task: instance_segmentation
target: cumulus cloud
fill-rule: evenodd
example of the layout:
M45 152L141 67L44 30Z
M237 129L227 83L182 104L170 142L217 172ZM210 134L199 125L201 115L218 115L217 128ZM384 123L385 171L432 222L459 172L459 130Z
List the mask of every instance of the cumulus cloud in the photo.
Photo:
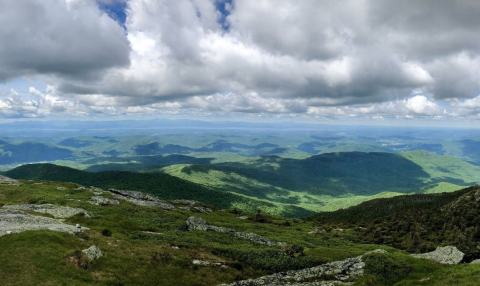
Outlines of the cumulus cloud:
M470 116L480 108L473 103L480 89L480 43L476 38L480 24L480 4L469 0L384 1L378 0L347 0L343 1L313 0L296 1L248 0L226 2L221 0L128 0L124 28L102 11L94 0L27 0L7 6L7 0L0 0L0 36L7 41L0 46L0 79L39 74L56 88L56 96L67 98L65 102L54 105L43 104L52 112L69 112L73 107L97 114L133 114L192 110L209 113L233 113L298 114L319 117L427 117ZM105 5L125 0L100 0ZM411 94L420 89L422 94ZM228 5L220 10L219 5Z
M128 66L130 47L122 27L108 16L100 11L94 1L84 0L24 0L20 1L0 0L0 37L2 41L0 48L0 82L17 77L44 74L52 74L62 78L80 77L85 78L96 78L101 77L103 71L113 67Z

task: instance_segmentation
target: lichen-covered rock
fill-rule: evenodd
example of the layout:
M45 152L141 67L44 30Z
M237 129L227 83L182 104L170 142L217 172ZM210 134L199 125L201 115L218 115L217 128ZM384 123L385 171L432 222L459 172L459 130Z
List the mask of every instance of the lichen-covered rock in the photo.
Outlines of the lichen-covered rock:
M427 253L421 254L412 254L413 257L420 258L424 258L432 260L440 263L447 264L457 264L463 259L464 255L464 253L458 250L456 247L452 246L446 246L444 247L438 247L435 251Z
M344 285L352 285L354 282L347 282L364 275L364 270L365 264L363 261L363 256L356 257L321 265L315 267L299 270L294 270L272 274L255 279L251 279L240 281L230 284L223 284L218 286L278 286L282 285L297 286L321 286ZM314 280L322 280L323 277L332 277L336 280L318 281ZM377 250L372 252L384 253L384 250Z
M204 231L223 232L227 232L231 233L236 237L253 241L257 243L266 245L271 246L285 246L287 243L273 241L253 233L244 233L235 231L234 229L214 226L212 225L208 225L204 219L197 217L192 216L187 219L186 224L189 231Z
M82 250L82 253L90 260L98 259L99 258L103 256L102 252L101 251L97 246L93 245L87 249Z
M77 228L76 226L69 225L52 218L31 215L22 211L16 210L4 209L0 209L0 236L7 234L23 232L29 230L50 230L55 231L66 232L74 235L78 235L84 230L89 229L84 227Z
M18 181L14 179L4 176L0 175L0 185L13 185L18 186L22 184Z
M115 198L125 200L130 202L136 205L142 206L159 207L166 210L172 210L176 207L170 204L169 204L155 196L146 193L133 191L126 191L122 190L110 189L109 192L113 194Z
M102 206L111 205L118 205L120 202L118 200L106 198L101 196L94 196L90 198L89 203Z
M480 259L477 259L472 261L471 260L470 264L480 264Z
M23 205L7 205L3 206L4 209L19 210L26 210L53 215L56 218L68 218L81 213L84 213L86 217L90 217L93 215L84 209L80 208L67 207L59 206L51 204L43 204L39 205L31 204L25 204Z

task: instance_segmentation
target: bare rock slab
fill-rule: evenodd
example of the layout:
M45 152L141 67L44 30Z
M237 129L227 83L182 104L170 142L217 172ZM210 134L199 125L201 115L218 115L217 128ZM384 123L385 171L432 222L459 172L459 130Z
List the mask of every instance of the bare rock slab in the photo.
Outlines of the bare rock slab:
M71 225L66 224L52 218L31 215L22 211L5 209L0 209L0 236L15 233L31 230L48 230L64 232L69 233L73 235L77 235L89 228L79 227Z
M116 199L120 199L125 200L139 206L159 207L166 210L172 210L176 207L167 203L156 196L141 192L110 189L109 191Z
M13 185L18 186L22 184L18 181L14 179L4 176L0 175L0 185Z
M412 254L413 257L420 258L424 258L428 259L444 264L457 264L461 262L464 256L464 253L458 250L456 247L452 246L447 246L443 247L438 247L435 251L427 253L421 254Z
M3 206L4 209L17 210L27 210L36 212L41 213L53 215L56 218L68 218L81 213L84 213L86 217L90 217L93 215L84 209L80 208L67 207L59 206L51 204L43 204L39 205L31 204L25 204L23 205L7 205Z

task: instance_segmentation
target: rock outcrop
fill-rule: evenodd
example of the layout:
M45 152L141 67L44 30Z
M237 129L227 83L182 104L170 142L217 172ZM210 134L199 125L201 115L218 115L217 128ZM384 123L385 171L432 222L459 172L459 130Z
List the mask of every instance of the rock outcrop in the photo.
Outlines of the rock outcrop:
M22 184L18 181L14 179L4 176L0 175L0 185L13 185L18 186Z
M120 199L128 201L136 205L143 206L155 207L159 207L166 210L172 210L176 208L173 205L166 203L166 201L160 199L156 196L141 192L110 189L109 192L113 194L116 199Z
M194 207L195 210L201 213L209 213L213 212L213 210L207 207Z
M103 256L102 252L101 251L97 246L93 245L87 249L82 250L82 253L90 260L98 259L99 258Z
M228 284L222 284L218 286L276 286L280 285L299 286L311 286L348 285L352 285L352 282L345 282L364 275L364 270L365 264L363 261L363 255L356 257L347 259L300 270L294 270L283 272L261 277L256 279L250 279ZM385 250L376 250L368 253L385 253ZM335 278L327 281L314 281L317 280L323 280L324 277Z
M284 246L287 244L282 242L278 242L265 238L253 233L246 233L238 232L233 229L229 228L220 227L209 225L201 218L192 216L187 219L186 224L189 231L203 231L224 232L228 232L236 237L253 241L257 243L269 246Z
M90 198L89 203L102 206L111 205L118 205L120 202L118 200L106 198L101 196L94 196Z
M420 258L424 258L432 260L440 263L447 264L457 264L461 262L464 256L464 253L458 250L456 247L452 246L446 246L444 247L438 247L435 251L427 253L421 254L412 254L413 257Z
M91 213L82 208L64 207L51 204L43 204L39 205L31 204L26 204L22 205L7 205L3 206L4 209L17 210L27 210L36 212L40 213L49 214L57 218L68 218L81 213L84 213L86 217L92 217Z
M65 224L55 219L51 218L31 215L22 211L16 210L4 209L0 209L0 236L8 234L17 233L30 230L50 230L55 231L66 232L74 235L78 235L84 230L88 229L88 228L72 226L72 225Z

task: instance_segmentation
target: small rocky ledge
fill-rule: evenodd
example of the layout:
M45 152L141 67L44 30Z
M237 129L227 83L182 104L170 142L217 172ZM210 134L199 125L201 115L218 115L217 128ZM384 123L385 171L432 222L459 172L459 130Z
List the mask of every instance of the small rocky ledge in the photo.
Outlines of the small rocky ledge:
M176 207L170 204L165 201L160 199L156 196L141 192L132 191L128 191L113 189L109 189L109 191L116 199L120 199L125 200L139 206L159 207L165 210L172 210Z
M24 210L33 211L39 213L49 214L57 218L68 218L81 213L85 214L86 217L90 217L93 215L84 209L80 208L67 207L59 206L51 204L43 204L39 205L31 204L25 204L23 205L7 205L3 206L4 209L15 210Z
M186 223L189 231L203 231L224 232L228 232L237 237L253 241L257 243L269 246L286 246L286 243L273 241L269 239L265 238L253 233L246 233L238 232L233 229L229 228L220 227L209 225L201 218L192 216L187 219Z
M365 264L363 261L363 255L356 257L317 266L310 268L295 271L295 270L277 273L255 279L250 279L236 282L229 284L222 284L218 286L280 286L284 285L293 286L320 286L343 285L352 285L354 282L346 282L364 275L364 270ZM335 280L321 281L311 282L315 280L322 280L322 278L327 276L330 277L334 277ZM378 249L367 253L385 253L386 251Z

